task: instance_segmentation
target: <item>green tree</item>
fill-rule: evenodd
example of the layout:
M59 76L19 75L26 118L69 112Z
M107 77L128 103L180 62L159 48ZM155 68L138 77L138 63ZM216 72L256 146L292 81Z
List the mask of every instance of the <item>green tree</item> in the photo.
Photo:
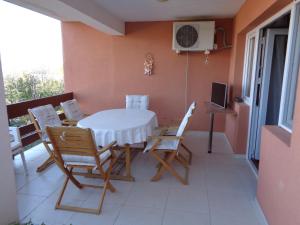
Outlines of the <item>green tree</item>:
M62 80L58 80L47 78L44 72L39 71L37 72L27 73L23 73L21 77L7 76L4 81L6 97L7 104L10 104L28 100L41 98L55 95L63 93L64 89L63 82Z

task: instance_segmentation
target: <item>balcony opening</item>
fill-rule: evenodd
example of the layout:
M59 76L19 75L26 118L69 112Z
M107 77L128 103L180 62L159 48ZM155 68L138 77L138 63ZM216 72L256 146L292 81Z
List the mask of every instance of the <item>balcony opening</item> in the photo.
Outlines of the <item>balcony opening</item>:
M7 104L12 104L24 101L57 95L64 93L63 74L63 69L62 46L60 21L1 0L0 5L0 25L1 29L0 44L1 59L3 72L6 98Z

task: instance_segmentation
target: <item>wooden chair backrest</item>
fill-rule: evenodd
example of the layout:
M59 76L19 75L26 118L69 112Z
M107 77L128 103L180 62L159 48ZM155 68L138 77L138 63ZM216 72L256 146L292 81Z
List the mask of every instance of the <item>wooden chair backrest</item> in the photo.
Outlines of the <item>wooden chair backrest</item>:
M46 127L46 131L49 138L53 146L54 154L57 158L63 162L63 155L87 156L95 157L95 161L98 166L100 165L97 149L91 130L77 127Z
M196 108L196 104L194 101L190 106L183 119L177 131L176 137L177 136L182 136L185 131L185 130L188 125L190 121L190 119L194 112Z

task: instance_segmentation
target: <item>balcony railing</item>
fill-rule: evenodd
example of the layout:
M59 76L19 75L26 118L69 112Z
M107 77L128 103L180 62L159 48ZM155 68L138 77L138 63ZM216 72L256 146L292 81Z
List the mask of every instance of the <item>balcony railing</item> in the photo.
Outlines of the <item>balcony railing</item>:
M51 104L55 107L60 106L60 103L69 100L73 99L73 93L71 92L72 93L67 93L59 95L44 98L26 101L18 103L7 105L7 109L8 117L9 120L28 115L28 109L44 105ZM40 139L39 136L35 131L34 125L32 123L25 125L19 127L20 129L21 140L24 147L29 145ZM66 118L65 117L64 113L60 113L59 116L62 119Z

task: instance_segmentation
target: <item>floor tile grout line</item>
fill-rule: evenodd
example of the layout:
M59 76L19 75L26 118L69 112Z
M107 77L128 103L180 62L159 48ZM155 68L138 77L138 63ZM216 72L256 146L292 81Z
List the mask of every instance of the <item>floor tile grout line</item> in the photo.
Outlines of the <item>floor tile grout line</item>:
M206 194L208 204L209 214L209 224L212 225L212 221L211 206L209 196L208 188L207 186L207 182L205 182L204 181L204 183ZM204 177L205 181L206 181L206 178L208 174L207 173L207 164L206 166L207 161L203 162L205 163L204 170Z
M49 196L47 197L43 197L44 199L35 207L30 211L27 215L20 219L21 221L25 219L31 214L33 213L31 212L33 212L47 200Z
M126 203L130 196L134 187L134 183L131 188L130 186L130 191L129 189L128 194L125 200L124 199L124 203L122 203L117 216L116 217L113 223L113 225L117 225L116 224L120 216L122 208L125 208L123 207L127 204Z
M167 209L168 202L171 190L171 187L168 187L168 191L167 196L165 203L165 205L163 211L162 220L161 225L163 225Z

